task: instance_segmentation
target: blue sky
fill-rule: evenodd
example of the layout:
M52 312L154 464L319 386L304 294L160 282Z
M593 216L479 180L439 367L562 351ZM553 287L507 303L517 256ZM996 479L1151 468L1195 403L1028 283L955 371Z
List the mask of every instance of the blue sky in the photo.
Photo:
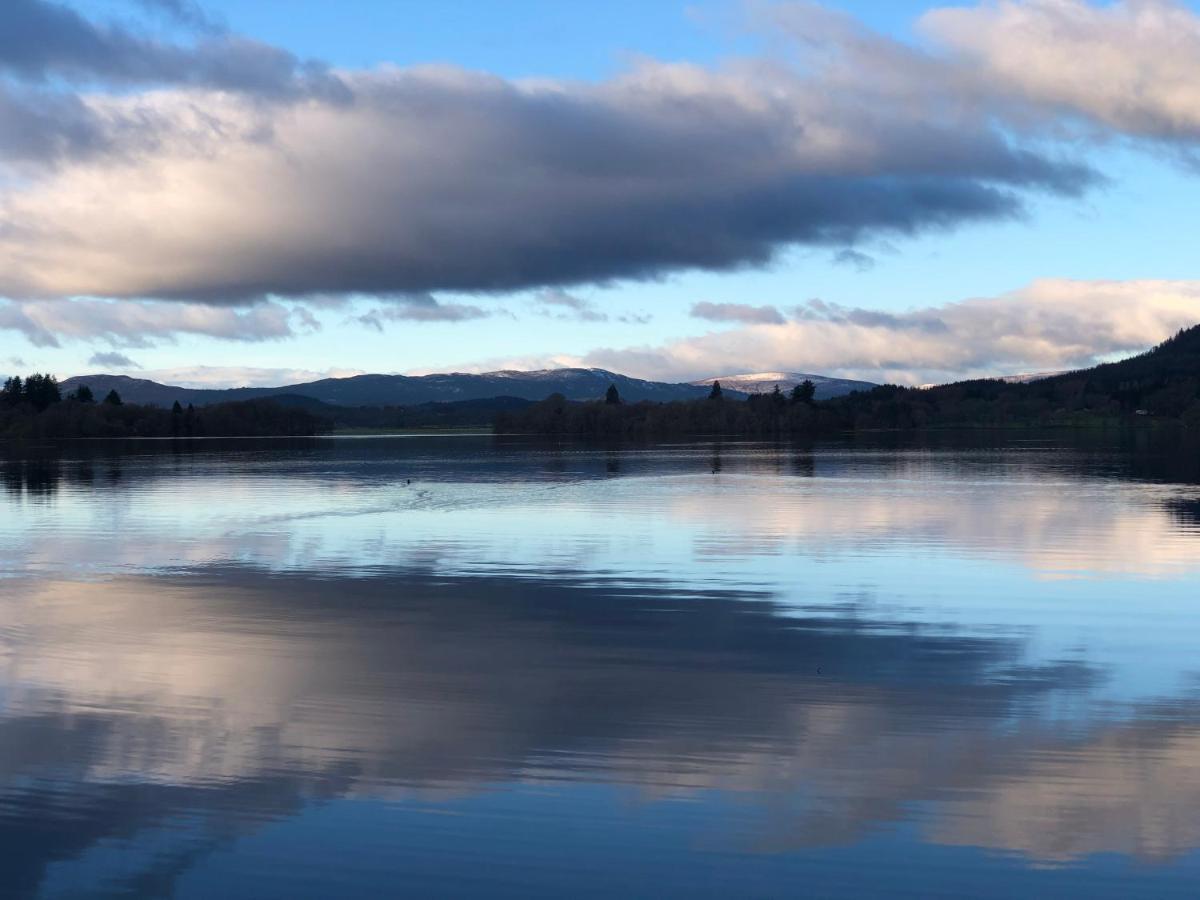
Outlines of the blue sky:
M1182 128L1142 124L1161 110L1125 120L1101 105L1110 88L1098 83L1094 104L1071 84L1020 84L991 102L1002 121L976 122L982 136L1049 159L1087 166L1094 176L1084 190L1029 185L1020 174L999 185L1021 198L1016 215L931 213L915 231L871 226L843 240L774 239L769 262L756 255L715 264L713 272L675 261L630 274L619 265L600 278L529 275L523 287L456 290L452 273L446 287L407 292L398 307L390 281L380 290L278 290L268 278L261 294L216 297L193 285L113 288L104 279L114 266L172 269L195 239L180 236L180 257L159 255L142 264L120 249L101 244L77 256L102 260L78 278L43 289L67 256L61 248L0 247L0 258L45 260L33 276L8 288L9 319L1 305L0 370L48 369L65 376L107 367L90 361L123 356L146 373L197 383L263 383L308 373L393 372L567 364L602 365L649 377L680 378L777 367L919 381L999 369L1065 366L1131 351L1200 316L1191 226L1200 196L1200 169L1183 161L1197 139L1186 108ZM440 64L513 81L581 82L604 89L642 63L688 63L716 73L742 60L776 63L795 53L794 38L770 19L784 4L613 1L599 6L532 0L507 3L361 0L205 0L198 4L80 0L65 6L101 30L115 22L128 33L165 45L191 47L215 34L253 40L349 74ZM63 190L150 176L158 160L116 173L88 160L60 164L50 174L12 165L10 207L0 198L0 225L20 225L19 211L33 207L54 228L75 205L63 202ZM982 69L1004 51L931 36L917 21L934 3L857 1L826 4L877 40L896 39L908 47L937 55L990 54ZM82 78L59 57L35 78L17 67L8 72L14 91L62 87L63 95L127 99L198 90L165 77L145 83L99 68ZM902 317L893 334L944 332L952 318L963 333L907 351L842 352L864 345L862 327L872 311ZM1112 6L1077 2L1083 41L1107 26L1143 70L1161 22L1135 31L1108 18ZM157 196L168 232L189 215L190 203L207 204L205 175ZM775 309L787 323L772 331L735 311L719 322L694 315L695 303ZM1052 330L1023 325L1017 313L1041 322L1054 302L1035 286L1048 280L1072 284ZM894 75L873 72L872 52L853 62L853 100ZM181 308L208 305L233 323L178 326ZM116 189L103 209L115 218L150 215ZM1018 331L1004 351L973 346L1002 322ZM140 309L105 326L79 326L91 314L115 317L89 302ZM1094 318L1106 324L1076 341L1046 341ZM175 305L157 326L139 326L144 305ZM413 303L463 310L461 317L412 315ZM238 316L267 314L287 320L256 331ZM1046 52L1070 66L1079 46L1049 44ZM91 241L107 227L108 214L83 219ZM505 252L506 271L526 269L519 249ZM51 311L80 310L75 326L58 324ZM974 299L989 301L962 314L937 312ZM696 216L722 228L721 213L697 207ZM906 159L881 175L903 179L912 164ZM1200 23L1187 7L1150 3ZM511 161L483 156L470 165L504 167ZM202 12L182 19L164 13L165 6ZM888 133L874 152L886 154L898 140ZM889 347L888 332L870 332L875 347ZM947 103L923 85L921 103ZM1014 7L1044 8L1046 0L1021 0ZM379 177L419 179L401 168ZM826 82L809 80L800 89L821 92ZM814 43L835 41L811 25ZM48 0L20 0L31 7L57 7ZM272 204L267 189L247 202ZM395 320L368 313L404 309ZM299 247L292 256L302 268L307 251ZM637 202L630 204L631 227L639 218ZM232 239L225 255L238 255L240 244Z

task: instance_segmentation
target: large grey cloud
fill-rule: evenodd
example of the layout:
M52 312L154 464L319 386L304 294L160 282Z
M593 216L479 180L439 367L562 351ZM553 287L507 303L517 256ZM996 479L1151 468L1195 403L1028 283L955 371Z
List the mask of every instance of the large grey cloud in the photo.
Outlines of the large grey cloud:
M67 164L0 194L0 221L25 225L0 235L0 293L25 298L88 295L240 302L267 294L497 291L660 276L683 269L721 270L765 264L792 243L845 245L870 234L906 233L1019 214L1029 192L1076 195L1095 180L1087 166L1014 142L980 110L943 104L940 91L912 92L903 105L830 77L830 72L749 60L714 69L645 61L617 78L596 84L506 80L452 68L385 69L332 76L355 98L353 103L294 102L305 71L289 53L273 54L228 35L180 49L93 25L51 3L20 0L26 35L56 26L55 40L0 49L0 65L31 80L45 73L132 82L161 79L177 86L154 92L80 95L71 114L81 145L101 145L106 152Z
M96 24L65 4L44 0L6 0L0 7L0 71L24 80L98 82L132 85L183 84L252 92L280 98L312 94L346 100L350 96L338 78L319 62L302 60L286 50L230 33L207 33L193 44L174 44L148 37L123 24ZM203 21L201 13L189 3L160 1L154 5L194 24Z
M1134 136L1190 135L1200 104L1189 88L1200 18L1164 0L1096 7L1074 0L1028 0L931 13L920 24L937 43L928 49L881 37L846 17L805 3L769 6L763 18L790 41L796 62L749 58L710 68L645 60L608 81L508 80L446 66L333 73L286 52L225 32L199 31L191 44L169 44L118 24L100 25L51 0L15 0L0 12L0 69L10 80L0 84L0 294L29 300L83 295L241 303L268 295L395 294L441 291L500 292L766 265L794 244L853 247L861 241L1020 215L1031 195L1076 196L1099 180L1060 129L1063 116ZM64 80L88 86L85 92L32 95ZM1026 33L1038 66L1017 66ZM862 264L865 259L843 249L838 258ZM187 13L189 3L153 4Z

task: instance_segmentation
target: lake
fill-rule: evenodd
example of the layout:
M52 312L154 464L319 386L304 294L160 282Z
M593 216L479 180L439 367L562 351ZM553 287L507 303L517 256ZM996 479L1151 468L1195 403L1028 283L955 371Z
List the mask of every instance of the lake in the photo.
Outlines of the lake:
M476 436L224 442L131 442L0 449L0 895L18 897L416 897L1195 896L1200 859L1200 452L1173 435L1063 433L802 446L706 441L636 447L557 446Z

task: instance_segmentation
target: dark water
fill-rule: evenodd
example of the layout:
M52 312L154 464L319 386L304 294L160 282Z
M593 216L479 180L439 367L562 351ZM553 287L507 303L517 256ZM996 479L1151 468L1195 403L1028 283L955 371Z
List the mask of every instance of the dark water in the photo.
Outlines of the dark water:
M1051 437L938 445L786 447L703 443L628 449L549 448L467 437L10 449L0 461L0 894L7 896L343 897L412 896L1195 896L1200 867L1200 454L1173 439Z

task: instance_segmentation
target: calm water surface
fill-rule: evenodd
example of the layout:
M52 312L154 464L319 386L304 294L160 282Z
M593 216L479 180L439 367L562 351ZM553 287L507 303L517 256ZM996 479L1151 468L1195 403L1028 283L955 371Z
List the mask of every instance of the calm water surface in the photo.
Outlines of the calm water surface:
M17 897L736 896L1196 896L1200 872L1200 455L1170 440L1047 438L946 445L794 447L724 442L619 449L557 448L478 437L314 440L307 442L89 444L0 450L0 895Z

